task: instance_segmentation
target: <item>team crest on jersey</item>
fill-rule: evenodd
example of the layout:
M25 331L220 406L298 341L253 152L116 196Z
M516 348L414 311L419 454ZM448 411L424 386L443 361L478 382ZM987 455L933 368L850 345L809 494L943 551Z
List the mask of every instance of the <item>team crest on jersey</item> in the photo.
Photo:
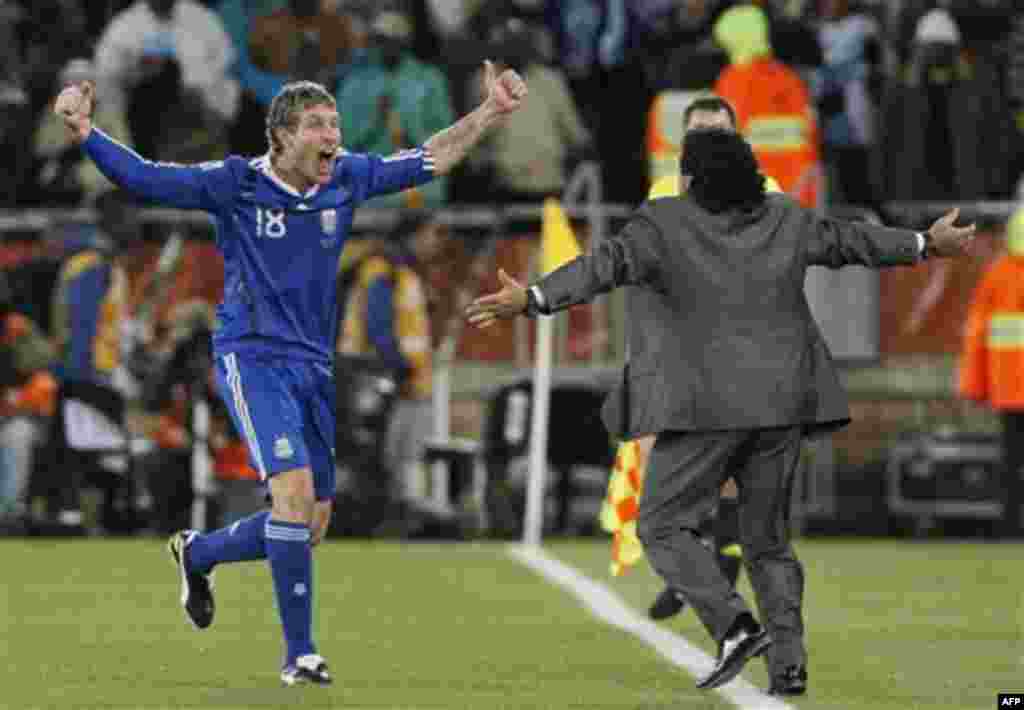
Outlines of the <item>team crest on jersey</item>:
M333 235L336 233L338 224L337 213L337 209L329 209L321 211L320 215L322 228L324 233L328 235Z
M274 448L274 453L277 459L289 459L293 457L294 451L290 442L286 437L282 435L275 441Z

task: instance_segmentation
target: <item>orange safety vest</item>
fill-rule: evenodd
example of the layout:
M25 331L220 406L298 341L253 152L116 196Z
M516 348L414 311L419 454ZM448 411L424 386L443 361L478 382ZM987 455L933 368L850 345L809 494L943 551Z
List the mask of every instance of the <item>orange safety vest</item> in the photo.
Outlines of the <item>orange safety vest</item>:
M962 396L988 404L998 410L1024 410L1024 256L1005 255L996 261L983 276L974 293L968 315L959 370L959 390Z
M723 70L714 87L715 93L730 103L736 111L738 128L753 148L763 173L774 177L785 191L807 208L818 207L818 173L820 169L819 132L808 90L798 74L786 65L770 57L762 57L747 63L730 65Z

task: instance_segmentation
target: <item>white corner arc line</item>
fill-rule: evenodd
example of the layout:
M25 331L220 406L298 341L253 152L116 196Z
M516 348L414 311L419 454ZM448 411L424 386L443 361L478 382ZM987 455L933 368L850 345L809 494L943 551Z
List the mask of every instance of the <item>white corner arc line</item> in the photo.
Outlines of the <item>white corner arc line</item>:
M636 636L672 663L683 668L695 678L706 674L714 666L714 659L678 635L639 615L603 584L593 581L572 567L545 554L541 549L524 545L509 545L509 554L529 568L570 592L586 606L590 612L601 620ZM765 694L740 676L716 691L742 710L795 710L792 706Z

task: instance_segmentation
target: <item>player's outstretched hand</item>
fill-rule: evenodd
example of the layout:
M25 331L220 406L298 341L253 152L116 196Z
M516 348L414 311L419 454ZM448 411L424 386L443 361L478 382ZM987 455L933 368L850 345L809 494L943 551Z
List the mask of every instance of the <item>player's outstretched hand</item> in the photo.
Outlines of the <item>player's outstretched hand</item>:
M527 93L527 88L525 83L518 73L511 69L507 69L498 74L494 64L489 60L485 60L484 67L484 79L487 95L486 102L494 107L496 113L500 115L508 114L518 109Z
M65 87L54 102L54 112L62 118L67 128L71 140L76 143L80 143L87 138L92 128L92 116L95 103L95 89L93 83L86 81Z
M935 221L928 231L932 241L931 250L937 257L955 257L964 255L975 234L976 227L973 223L964 227L955 227L954 223L959 215L959 208L954 208L942 217Z
M472 302L466 309L466 315L469 322L481 330L493 325L500 319L510 319L523 314L527 305L527 289L521 284L507 274L503 269L499 269L498 274L502 284L502 289L497 292L479 297Z

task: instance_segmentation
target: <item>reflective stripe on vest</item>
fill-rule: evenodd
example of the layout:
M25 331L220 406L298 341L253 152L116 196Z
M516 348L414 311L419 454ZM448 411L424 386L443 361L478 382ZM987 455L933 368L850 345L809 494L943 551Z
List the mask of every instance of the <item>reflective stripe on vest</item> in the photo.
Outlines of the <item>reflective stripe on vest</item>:
M989 321L987 344L990 349L1003 349L1024 348L1024 315L1004 312L997 312L992 315Z
M807 147L807 136L809 132L806 119L799 115L776 115L774 116L759 116L753 117L749 120L745 129L745 136L755 151L761 151L768 152L798 150Z

